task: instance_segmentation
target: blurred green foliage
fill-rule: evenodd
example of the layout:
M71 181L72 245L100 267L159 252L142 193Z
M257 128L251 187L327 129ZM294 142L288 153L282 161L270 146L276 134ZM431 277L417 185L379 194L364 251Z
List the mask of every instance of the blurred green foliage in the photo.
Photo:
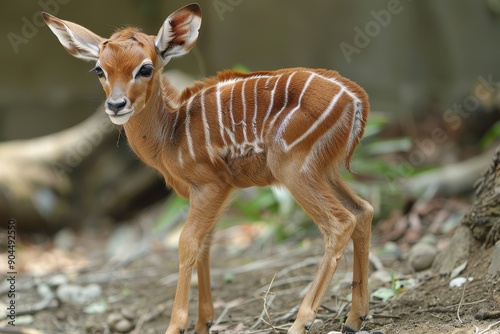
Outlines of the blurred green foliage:
M491 145L499 138L500 138L500 121L498 121L491 127L481 139L481 146L485 149L489 147Z

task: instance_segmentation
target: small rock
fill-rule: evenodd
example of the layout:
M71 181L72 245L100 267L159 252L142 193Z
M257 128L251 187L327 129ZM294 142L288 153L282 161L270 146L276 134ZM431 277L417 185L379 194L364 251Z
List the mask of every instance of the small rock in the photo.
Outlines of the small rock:
M232 283L235 279L235 275L231 273L225 273L223 277L224 283Z
M51 287L58 286L66 284L68 284L68 278L63 274L56 274L46 279L45 283Z
M117 322L123 318L121 314L119 313L110 313L107 318L107 322L109 326L114 326Z
M54 294L48 285L42 283L37 286L37 292L42 299L49 299L54 298Z
M500 241L497 241L495 245L495 249L492 255L491 261L490 265L488 269L488 273L491 275L495 275L499 273L500 273Z
M75 233L71 230L67 228L65 228L56 233L53 240L54 244L55 247L64 250L68 251L72 250L75 246L75 239L76 241Z
M102 299L101 299L91 303L83 309L83 312L87 314L100 314L104 313L107 309L108 306L106 301Z
M106 248L106 252L110 257L121 256L125 253L129 253L135 249L130 247L130 245L138 244L140 234L138 230L138 227L130 225L122 225L114 231L114 232L110 237Z
M85 332L88 333L102 333L103 331L103 329L101 325L95 322L86 322L84 328L85 326Z
M320 319L315 319L309 330L312 331L314 329L318 329L318 330L324 327L324 322Z
M370 287L375 288L377 288L383 286L387 283L391 282L393 278L391 274L391 273L386 270L379 270L374 272L370 275L369 280Z
M467 267L468 261L465 261L465 262L461 264L452 270L450 274L450 279L452 279L456 277L462 273L465 269Z
M125 318L132 321L133 320L134 320L136 315L135 314L133 311L127 308L125 308L121 310L121 313L123 316Z
M409 253L409 263L415 271L419 271L424 270L430 268L437 254L437 250L436 250L435 246L425 243L416 243L411 249Z
M457 266L465 261L469 258L469 245L472 238L472 233L468 227L464 226L460 226L455 232L450 242L450 246L446 249L440 252L435 261L433 265L433 270L436 272L445 273L449 273Z
M101 297L102 293L101 287L96 284L90 284L84 287L77 285L68 284L59 286L56 292L57 297L63 302L77 306L86 305L96 300Z
M474 279L471 277L467 278L463 277L456 277L450 281L449 285L451 288L460 287L464 285L467 281L471 281Z
M16 316L15 326L22 326L31 325L34 321L34 317L31 315L24 315L20 316Z
M132 322L124 318L122 318L112 326L113 327L111 328L120 333L126 333L132 330L134 326L133 326Z

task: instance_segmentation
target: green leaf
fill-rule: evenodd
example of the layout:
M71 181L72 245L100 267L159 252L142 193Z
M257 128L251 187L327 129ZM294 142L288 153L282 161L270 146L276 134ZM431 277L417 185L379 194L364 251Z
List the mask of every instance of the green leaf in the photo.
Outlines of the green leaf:
M410 150L412 146L411 140L406 137L402 137L404 138L399 138L387 140L380 140L366 145L365 150L371 155L376 155L401 152L406 152Z
M245 73L247 73L251 72L249 68L244 65L240 64L236 64L233 66L233 70Z
M158 219L155 225L157 230L165 228L170 226L173 224L177 223L179 219L186 215L189 207L189 201L175 194L173 194L167 201L164 210Z
M496 139L500 138L500 121L497 121L483 136L481 139L481 144L483 148L486 148L490 146Z
M396 295L395 291L394 291L391 289L383 287L382 287L378 289L371 294L373 298L381 299L384 302L388 300Z

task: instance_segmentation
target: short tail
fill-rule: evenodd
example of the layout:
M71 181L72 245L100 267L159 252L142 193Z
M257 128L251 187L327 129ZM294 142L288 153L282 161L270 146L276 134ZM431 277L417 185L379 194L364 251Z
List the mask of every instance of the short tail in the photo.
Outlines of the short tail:
M345 168L348 172L353 173L351 166L351 160L354 152L360 141L363 136L366 123L370 107L366 93L362 92L364 93L362 97L354 102L354 108L352 125L347 144L346 151L346 155L344 161Z

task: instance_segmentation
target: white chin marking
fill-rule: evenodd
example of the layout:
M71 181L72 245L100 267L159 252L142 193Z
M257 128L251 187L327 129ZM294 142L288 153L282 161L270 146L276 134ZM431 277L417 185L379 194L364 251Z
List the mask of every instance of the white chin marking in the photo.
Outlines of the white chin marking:
M112 122L113 123L117 125L122 125L126 123L130 118L132 116L132 112L122 115L114 116L108 115L110 119Z

